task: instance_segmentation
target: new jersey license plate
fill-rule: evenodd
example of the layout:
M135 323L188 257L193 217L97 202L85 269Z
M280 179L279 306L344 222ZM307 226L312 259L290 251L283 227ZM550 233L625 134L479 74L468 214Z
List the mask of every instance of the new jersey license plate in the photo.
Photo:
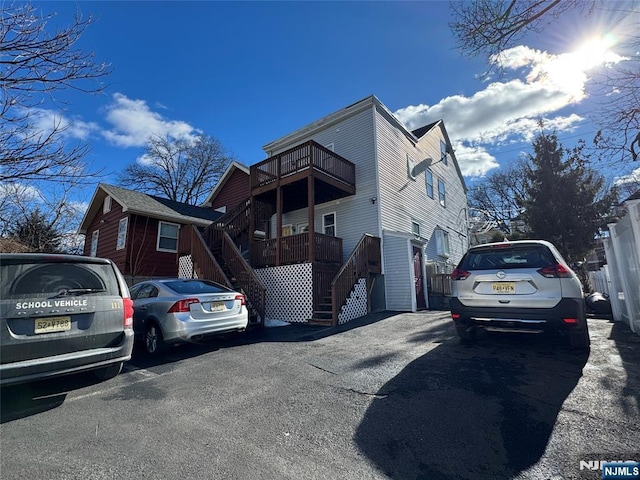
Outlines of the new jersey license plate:
M62 317L43 318L35 319L34 333L37 334L66 331L71 329L71 316L64 316Z
M225 311L225 306L224 302L211 302L210 307L210 311L215 312Z
M515 283L513 282L501 282L497 283L493 283L492 286L492 291L493 293L502 294L506 294L515 293Z

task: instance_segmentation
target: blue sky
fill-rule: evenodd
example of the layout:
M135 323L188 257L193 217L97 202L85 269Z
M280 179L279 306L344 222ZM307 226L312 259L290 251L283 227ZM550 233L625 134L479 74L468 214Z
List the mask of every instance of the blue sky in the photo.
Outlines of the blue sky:
M243 164L250 165L266 158L261 146L373 93L411 129L443 118L468 184L508 164L529 147L539 117L544 117L548 128L556 128L560 139L569 145L580 137L590 140L597 129L585 118L596 108L588 93L590 73L609 62L625 61L616 48L615 36L628 34L626 23L596 15L587 20L574 18L552 24L543 35L523 39L522 44L504 53L507 77L484 82L477 77L487 68L483 58L465 59L457 52L448 24L451 20L448 2L103 2L34 2L46 12L58 12L51 25L68 24L76 10L96 18L77 46L94 52L96 60L112 65L106 89L99 97L68 92L69 106L61 114L70 125L68 136L90 142L92 150L85 159L91 168L105 168L104 182L115 183L116 173L142 155L145 142L153 133L186 136L205 134L218 138ZM612 178L630 174L637 165L630 164L607 173ZM89 201L97 184L88 184L84 192L77 192L79 201ZM584 47L593 37L615 39L602 50L602 41ZM630 3L638 12L638 1Z

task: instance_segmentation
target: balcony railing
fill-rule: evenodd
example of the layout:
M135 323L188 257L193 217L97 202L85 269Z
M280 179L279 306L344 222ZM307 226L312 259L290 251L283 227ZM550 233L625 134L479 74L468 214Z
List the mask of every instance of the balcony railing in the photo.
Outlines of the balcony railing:
M338 237L329 236L315 232L314 237L315 244L314 249L315 254L313 259L310 258L309 249L309 233L303 233L280 238L280 260L279 265L284 265L305 262L319 262L329 264L342 264L342 239ZM277 260L277 245L278 239L268 239L253 242L251 250L251 264L255 268L278 265Z
M250 173L252 189L266 186L275 181L292 175L312 169L323 173L341 182L350 187L355 187L355 165L337 154L313 141L308 141L291 149L273 156L251 167Z

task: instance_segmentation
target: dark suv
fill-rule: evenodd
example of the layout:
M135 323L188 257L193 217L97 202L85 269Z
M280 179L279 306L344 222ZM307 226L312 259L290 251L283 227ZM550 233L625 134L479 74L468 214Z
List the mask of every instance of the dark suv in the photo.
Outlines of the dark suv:
M28 254L0 254L0 386L20 383L93 369L98 378L103 380L116 376L121 370L124 362L130 360L133 347L133 307L128 288L118 268L111 260L71 255Z
M555 247L549 242L538 240L526 240L478 245L470 248L452 273L452 295L450 301L451 314L458 334L463 341L472 341L478 327L490 331L527 333L558 332L567 336L571 345L582 348L588 348L590 344L582 286L576 274L571 270Z

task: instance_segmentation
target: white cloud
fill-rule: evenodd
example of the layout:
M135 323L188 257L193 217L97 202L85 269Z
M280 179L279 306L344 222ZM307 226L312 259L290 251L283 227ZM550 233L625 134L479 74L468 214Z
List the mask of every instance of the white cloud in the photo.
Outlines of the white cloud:
M588 55L584 49L573 53L554 55L522 46L518 46L503 52L492 60L518 75L524 75L524 79L518 78L507 81L490 83L482 90L469 97L458 95L448 97L433 105L414 105L399 109L394 114L411 130L442 118L452 140L457 143L456 154L464 175L481 176L500 165L485 149L492 145L518 141L530 142L536 133L538 119L544 118L545 128L549 130L565 131L575 129L583 120L579 115L553 116L555 112L581 101L586 97L585 86L588 81L587 71L595 66L616 63L625 59L605 50L596 55Z
M634 185L638 186L640 189L640 166L630 173L626 175L618 177L614 180L614 184L617 186Z
M62 137L85 140L89 137L91 133L97 131L98 127L96 123L83 121L78 118L68 118L57 111L46 109L29 109L30 128L32 132L37 132L44 136L49 134L56 128Z
M202 132L185 122L166 119L160 114L151 110L145 101L131 99L117 92L113 97L113 102L107 106L106 120L114 127L103 132L104 137L118 147L138 147L145 146L149 138L158 135L192 140Z

